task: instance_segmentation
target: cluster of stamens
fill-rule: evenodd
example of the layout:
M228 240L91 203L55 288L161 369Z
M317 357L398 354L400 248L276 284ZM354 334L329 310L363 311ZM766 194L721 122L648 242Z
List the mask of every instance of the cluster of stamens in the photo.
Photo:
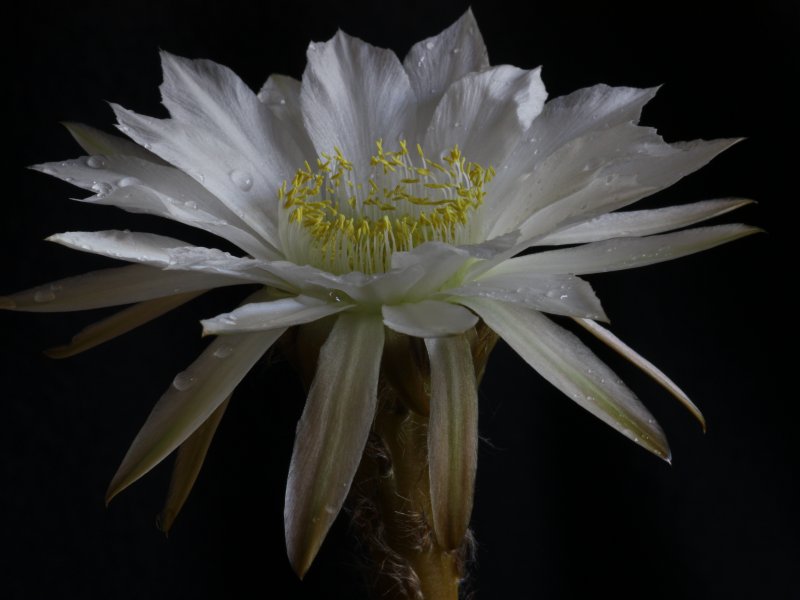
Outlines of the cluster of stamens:
M484 168L475 163L468 163L457 146L444 155L441 163L426 157L421 146L416 146L416 165L404 141L399 141L399 151L384 150L382 140L377 140L377 152L370 160L370 175L363 182L357 180L352 163L336 147L333 155L322 153L314 170L308 162L296 173L291 183L284 182L278 193L284 213L284 235L298 239L286 240L293 261L313 265L337 273L356 271L367 273L384 272L389 268L392 253L406 251L425 242L438 241L454 244L469 242L469 225L471 214L483 203L486 186L495 174L493 167Z

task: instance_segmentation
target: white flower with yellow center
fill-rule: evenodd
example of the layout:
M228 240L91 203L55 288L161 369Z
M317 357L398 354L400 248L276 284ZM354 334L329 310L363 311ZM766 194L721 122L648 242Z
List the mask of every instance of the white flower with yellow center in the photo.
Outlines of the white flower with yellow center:
M79 334L70 345L52 352L60 356L76 353L130 329L212 288L255 283L265 287L232 312L204 321L205 332L218 336L159 400L124 459L110 487L109 498L139 478L204 427L213 429L235 385L288 328L331 317L333 324L320 351L316 373L298 429L287 489L286 528L290 558L298 572L305 572L346 497L372 427L386 330L425 339L431 371L429 450L436 535L461 539L472 501L454 518L446 514L460 485L473 483L477 433L475 374L466 334L481 320L544 377L580 405L640 445L668 460L670 452L661 430L636 396L579 340L544 314L568 315L642 367L698 413L674 383L597 323L607 318L591 288L579 275L643 266L687 255L755 232L742 224L677 230L747 204L739 199L714 200L656 210L618 211L697 170L736 139L667 144L652 129L636 125L642 108L656 90L595 86L547 102L539 71L491 65L471 12L441 34L416 44L402 63L394 54L339 32L327 43L311 43L302 81L274 74L256 95L230 70L212 62L163 54L162 97L171 119L155 119L113 105L121 129L134 143L79 124L68 127L89 156L35 167L95 193L82 201L161 216L214 233L241 248L241 257L157 235L116 231L62 233L49 238L66 246L138 264L66 279L4 298L4 308L34 311L66 311L127 304L135 305Z

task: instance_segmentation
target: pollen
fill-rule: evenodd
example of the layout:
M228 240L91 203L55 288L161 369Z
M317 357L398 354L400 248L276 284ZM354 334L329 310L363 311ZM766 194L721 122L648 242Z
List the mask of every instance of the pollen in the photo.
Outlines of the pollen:
M278 192L282 216L281 233L291 261L301 264L308 264L339 274L356 270L368 274L384 272L390 268L392 254L432 241L459 244L470 242L471 220L484 201L487 186L495 174L494 168L467 161L457 145L442 155L438 161L426 156L420 145L410 152L406 141L400 140L398 150L384 150L382 140L377 140L375 152L360 177L350 162L337 147L332 154L322 153L313 168L307 161L290 182L284 181Z

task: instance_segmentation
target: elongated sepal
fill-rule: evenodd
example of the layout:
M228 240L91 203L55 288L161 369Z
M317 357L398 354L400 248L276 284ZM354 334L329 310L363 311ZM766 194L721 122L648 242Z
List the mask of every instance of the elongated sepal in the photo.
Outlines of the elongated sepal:
M478 406L475 374L470 345L464 335L425 339L431 366L431 394L428 442L430 488L434 531L439 545L447 550L457 549L462 545L468 526L472 509L477 461L478 423Z
M338 318L320 351L317 371L309 393L305 408L298 425L287 484L284 517L287 551L292 567L301 579L305 575L346 498L362 456L374 418L377 401L377 389L384 338L383 323L379 315L343 313Z
M479 298L461 299L461 302L473 310L529 364L551 383L582 407L622 434L666 461L671 462L671 455L665 435L649 411L611 370L594 355L576 336L557 325L538 311L507 303Z
M144 425L131 445L109 487L106 498L108 502L118 493L148 472L179 446L210 417L217 408L222 404L257 361L283 333L283 329L254 333L224 336L214 341L188 369L178 375L171 386L154 407Z
M164 508L157 518L157 526L163 533L168 533L187 499L196 481L203 464L214 435L227 407L230 400L230 395L211 415L202 425L183 442L178 450L174 465Z
M46 350L45 354L50 358L61 359L73 356L93 348L128 332L176 308L200 295L203 292L190 292L158 298L136 304L88 326L75 335L68 344Z
M575 321L595 336L639 368L670 393L695 417L705 433L706 429L706 421L700 409L691 401L686 393L665 374L653 364L631 348L611 332L597 323L589 319L576 318Z

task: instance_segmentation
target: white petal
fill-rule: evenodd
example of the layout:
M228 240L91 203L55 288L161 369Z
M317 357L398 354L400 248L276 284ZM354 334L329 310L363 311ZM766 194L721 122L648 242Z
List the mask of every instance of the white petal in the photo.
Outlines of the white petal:
M301 86L301 81L288 76L273 74L267 80L258 94L258 99L270 108L273 113L284 125L286 131L301 150L306 157L312 157L317 154L306 130L302 114L300 98ZM298 164L296 168L303 166Z
M586 317L598 320L608 320L598 299L589 283L571 275L546 275L526 270L513 270L501 272L490 271L478 279L453 289L443 290L442 295L465 297L473 296L505 301L550 313L578 317Z
M467 263L472 259L469 251L438 242L430 242L417 247L407 252L398 252L392 255L392 269L404 270L417 266L424 268L424 274L409 291L405 299L410 300L423 300L438 290Z
M708 163L716 155L735 144L738 140L695 141L688 143L667 145L659 137L644 134L639 141L631 144L619 139L621 152L609 153L603 147L606 142L597 145L589 143L580 148L571 148L567 156L559 156L559 160L572 161L573 168L582 161L601 163L587 182L582 176L571 177L553 163L535 175L539 178L524 192L523 197L539 206L519 227L523 240L549 233L556 227L624 207L669 186ZM564 188L557 189L559 178ZM561 174L567 175L565 181ZM572 193L565 194L564 189Z
M225 313L211 319L203 320L204 335L251 332L288 327L317 320L353 307L353 305L342 302L327 302L313 298L299 296L295 298L288 298L266 302L252 303L245 304L231 313Z
M302 153L278 118L229 70L209 61L192 61L162 54L165 80L161 90L174 119L161 120L136 114L112 104L123 132L196 179L259 235L274 246L278 246L277 225L277 192L283 180L289 178L303 159Z
M250 334L228 336L215 340L188 369L177 375L172 385L155 406L130 447L111 483L107 492L107 501L146 473L172 452L206 421L231 393L256 362L283 333L283 329Z
M509 344L517 353L546 379L585 409L627 437L665 460L670 461L670 453L664 434L649 412L634 395L577 337L558 326L537 311L491 300L472 298L463 300L464 304L479 314L489 327Z
M180 306L201 294L203 292L189 292L138 303L84 328L74 336L68 344L46 350L47 357L60 359L73 356L100 345L134 329Z
M674 206L658 209L609 213L564 228L538 239L537 245L550 245L573 244L599 241L613 238L647 236L685 227L729 212L753 202L746 199L720 199L703 201L685 205Z
M627 345L611 332L593 321L593 320L577 318L575 321L643 371L668 391L683 404L700 423L704 432L706 428L706 422L700 410L678 386L658 368Z
M100 270L60 280L19 292L7 297L0 297L0 308L33 312L61 312L83 310L134 303L161 297L243 283L240 278L217 274L185 271L165 271L142 265L134 265L125 267Z
M471 350L465 336L451 336L424 340L430 358L431 384L430 417L428 432L428 445L430 489L434 530L439 545L447 550L459 548L463 543L472 510L477 459L478 425L478 397Z
M34 165L33 169L58 177L77 186L92 191L94 195L79 201L116 206L131 212L157 215L211 232L230 241L254 256L261 258L275 258L282 255L260 238L257 233L200 184L178 169L130 156L108 154L91 156L63 162Z
M540 77L540 69L528 71L505 65L480 72L468 74L451 85L436 108L429 128L426 133L424 147L429 152L443 153L448 151L458 144L467 160L478 163L485 168L502 164L521 136L541 110L546 98L546 92Z
M621 238L587 244L573 248L542 252L510 259L495 267L493 272L500 273L527 271L542 273L569 273L578 275L641 267L681 257L714 247L762 231L758 228L737 224L730 224L692 229L642 238Z
M164 161L141 146L121 137L109 134L93 127L79 123L65 122L63 124L78 143L88 154L105 156L122 155L138 158L161 165L167 165Z
M479 319L474 314L460 306L450 303L431 300L425 300L420 302L390 306L385 304L382 308L384 324L394 330L407 335L418 337L434 337L459 334L475 326Z
M290 561L296 573L302 577L309 567L347 495L364 450L376 409L377 389L384 338L383 325L377 316L345 313L339 316L327 340L321 348L316 375L311 387L304 411L298 425L287 485L284 517L287 547Z
M477 24L471 10L469 8L459 20L439 34L416 43L410 50L403 63L418 103L417 110L417 119L420 132L424 132L441 97L451 84L470 72L481 71L489 67L488 54Z
M308 64L303 76L301 94L301 103L307 130L318 153L332 153L336 147L352 162L357 173L368 168L370 158L376 151L375 142L380 139L393 149L399 140L412 134L414 98L407 75L395 54L389 50L377 48L339 31L329 42L310 44L307 54Z
M112 230L96 232L66 232L50 236L47 240L78 250L127 261L140 263L163 269L200 271L238 278L244 283L281 284L275 278L260 270L261 262L248 258L236 257L220 250L191 246L180 240L154 234Z

